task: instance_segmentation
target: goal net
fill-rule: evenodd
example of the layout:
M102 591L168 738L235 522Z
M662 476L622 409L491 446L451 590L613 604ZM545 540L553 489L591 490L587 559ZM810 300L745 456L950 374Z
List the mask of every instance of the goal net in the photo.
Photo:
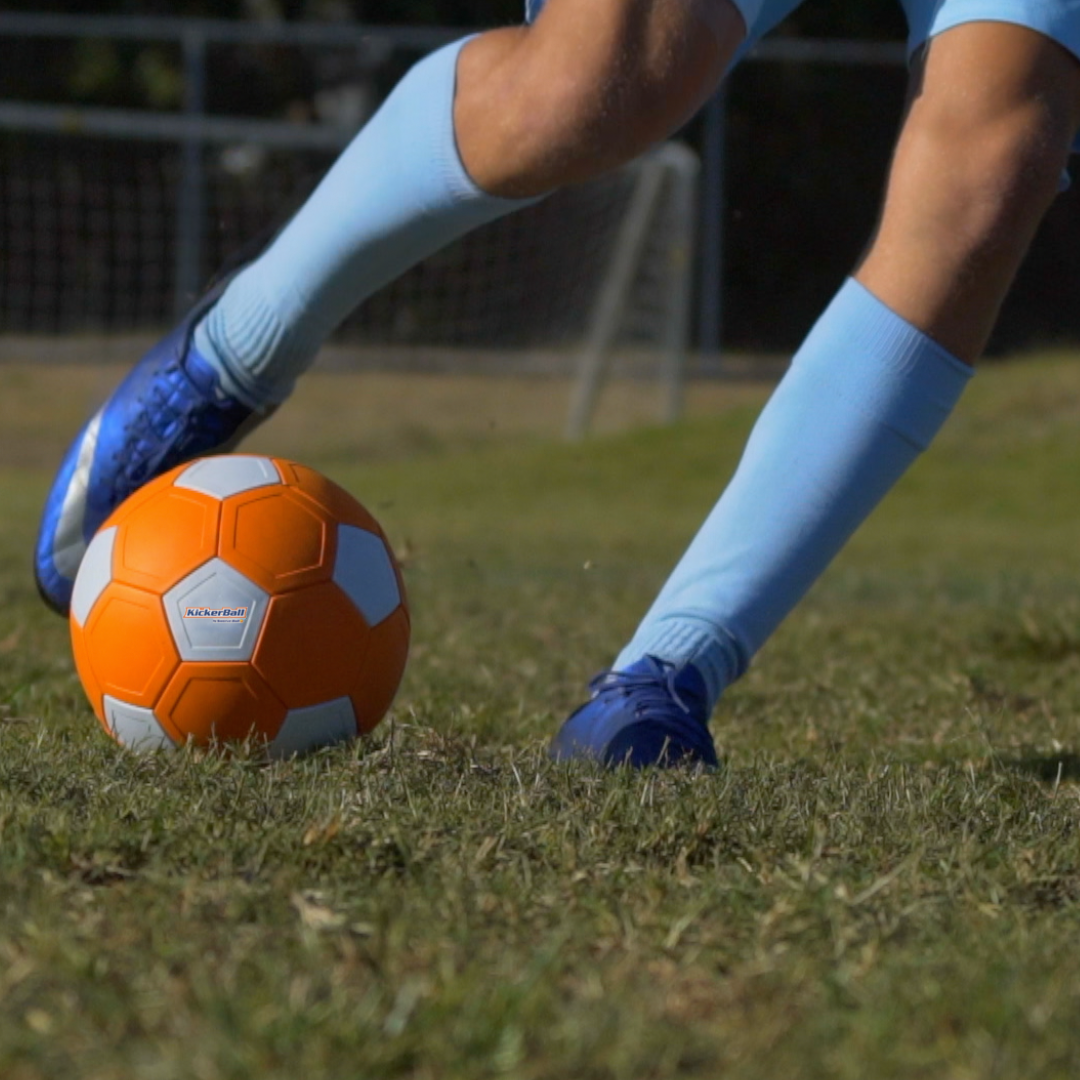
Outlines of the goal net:
M665 379L664 412L677 412L686 344L698 162L688 149L672 143L602 180L575 187L479 230L423 262L364 303L336 334L324 362L338 366L578 374L570 425L573 434L584 432L601 380L608 369ZM134 337L151 337L170 324L187 298L178 278L180 145L172 142L7 129L0 121L0 357L129 358ZM201 148L197 262L202 282L244 244L282 220L309 192L332 160L331 152L238 142Z

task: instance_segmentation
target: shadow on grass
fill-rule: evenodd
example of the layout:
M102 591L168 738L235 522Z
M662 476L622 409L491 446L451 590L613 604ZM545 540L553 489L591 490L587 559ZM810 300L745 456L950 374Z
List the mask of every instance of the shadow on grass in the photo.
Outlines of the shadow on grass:
M999 760L1005 768L1034 777L1042 781L1051 783L1080 780L1080 754L1070 751L1048 754L1021 754L1014 757L1004 757Z
M993 653L1006 659L1017 658L1042 663L1057 663L1080 656L1080 615L1073 611L1037 616L1029 612L1022 613L1016 621L990 630L986 642Z

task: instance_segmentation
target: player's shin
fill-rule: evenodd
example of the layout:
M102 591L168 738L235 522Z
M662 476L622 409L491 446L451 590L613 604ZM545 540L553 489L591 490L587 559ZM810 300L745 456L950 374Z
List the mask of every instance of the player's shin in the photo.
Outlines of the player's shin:
M848 281L818 322L760 417L733 478L616 664L621 670L647 654L679 664L691 662L703 675L712 704L745 669L751 658L828 565L854 531L932 439L959 398L972 370L885 306L855 280Z

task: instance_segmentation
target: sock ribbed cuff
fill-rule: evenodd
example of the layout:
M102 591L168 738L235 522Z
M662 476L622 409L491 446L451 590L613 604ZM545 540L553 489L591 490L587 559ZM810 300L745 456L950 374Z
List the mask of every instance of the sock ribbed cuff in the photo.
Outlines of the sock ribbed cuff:
M895 432L920 451L925 450L950 414L974 370L892 310L855 279L849 277L806 340L792 366L792 374L811 364L834 395ZM840 365L835 357L849 355L857 361Z
M195 329L194 347L217 368L225 389L247 403L256 405L279 404L291 394L297 375L309 367L322 340L314 335L301 335L298 340L289 341L287 325L279 308L262 296L257 280L237 280L228 288L228 305L215 304Z
M743 674L749 661L742 655L734 639L705 620L682 618L659 621L643 627L615 661L614 669L621 670L645 656L652 656L681 665L689 663L699 670L705 682L709 700L709 712L714 707L726 687Z

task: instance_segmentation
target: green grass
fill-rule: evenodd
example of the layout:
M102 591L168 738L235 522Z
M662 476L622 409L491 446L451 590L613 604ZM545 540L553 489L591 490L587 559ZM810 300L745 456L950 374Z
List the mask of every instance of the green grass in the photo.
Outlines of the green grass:
M626 430L574 448L522 425L393 440L394 453L351 452L345 433L305 449L302 425L265 432L256 446L304 457L350 487L376 512L405 556L415 625L412 663L392 715L367 743L279 765L187 753L141 759L116 750L99 732L71 669L65 626L38 605L27 557L48 472L36 459L0 464L0 1073L4 1080L151 1078L763 1078L1031 1078L1076 1076L1080 1062L1080 490L1080 364L1063 357L986 369L951 424L729 694L712 725L727 765L718 775L604 773L549 764L544 745L593 672L609 661L735 464L755 410L741 389L737 405L668 429ZM527 386L507 397L506 417L529 413Z

